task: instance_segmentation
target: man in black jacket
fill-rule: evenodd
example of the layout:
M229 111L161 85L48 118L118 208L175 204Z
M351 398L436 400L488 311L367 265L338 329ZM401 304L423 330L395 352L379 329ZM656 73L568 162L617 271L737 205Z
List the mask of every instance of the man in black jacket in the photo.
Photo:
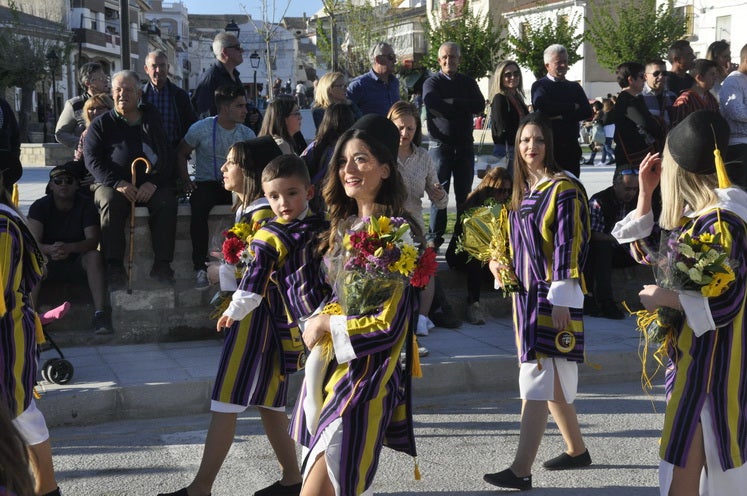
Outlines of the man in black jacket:
M169 65L166 53L160 50L149 52L146 58L144 69L150 79L143 88L142 101L150 103L157 108L160 113L163 126L171 145L175 148L193 123L197 121L197 117L187 92L175 85L168 79Z

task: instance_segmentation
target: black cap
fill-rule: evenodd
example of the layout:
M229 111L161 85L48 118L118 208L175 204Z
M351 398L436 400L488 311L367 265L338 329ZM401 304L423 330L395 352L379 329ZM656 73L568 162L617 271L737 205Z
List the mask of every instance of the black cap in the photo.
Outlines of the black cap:
M271 160L283 154L281 150L275 141L271 136L264 136L258 138L252 139L245 142L251 156L252 167L261 171Z
M667 137L667 146L672 157L680 167L692 173L701 175L712 174L716 172L714 153L716 145L723 155L728 145L730 130L727 122L719 113L706 110L699 110L690 114L670 131Z
M77 176L70 166L67 164L60 165L53 167L50 171L49 176L50 180L60 176L67 175L73 177L77 179Z
M351 128L364 131L377 140L389 150L396 165L399 147L400 134L395 124L384 116L376 114L367 114L356 121Z

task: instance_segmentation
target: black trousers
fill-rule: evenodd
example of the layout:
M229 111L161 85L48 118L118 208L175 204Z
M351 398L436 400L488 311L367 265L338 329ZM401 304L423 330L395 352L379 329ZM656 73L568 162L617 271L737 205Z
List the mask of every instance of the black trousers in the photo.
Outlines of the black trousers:
M207 181L205 182L196 182L196 189L191 193L190 200L191 209L190 224L190 232L192 244L192 258L194 270L204 270L207 259L209 236L208 220L211 209L217 205L232 204L232 193L224 189L222 184L217 181Z

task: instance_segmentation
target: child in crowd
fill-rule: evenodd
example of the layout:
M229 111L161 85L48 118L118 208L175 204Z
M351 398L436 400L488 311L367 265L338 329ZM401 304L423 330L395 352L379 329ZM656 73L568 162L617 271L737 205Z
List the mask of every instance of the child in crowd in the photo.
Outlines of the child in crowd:
M212 487L234 439L238 415L249 406L257 407L266 435L274 452L281 470L281 478L268 487L255 492L255 496L269 496L274 494L297 495L301 488L301 476L294 442L288 434L288 418L285 412L288 388L288 375L296 371L298 354L303 345L290 346L281 337L292 335L279 291L273 284L267 290L264 299L250 316L224 330L224 342L211 399L211 419L199 468L192 482L186 487L174 492L158 494L161 496L202 496L211 494ZM281 155L281 151L271 136L233 143L221 168L223 187L237 196L235 221L251 225L263 224L274 216L261 190L261 173L271 160ZM220 269L212 270L215 266L207 267L216 280L219 276L223 292L237 290L236 266L221 263Z
M328 224L322 215L315 215L309 210L308 202L315 195L304 160L294 155L283 155L270 162L262 173L262 187L276 218L262 227L254 236L250 248L254 258L248 265L238 289L233 295L231 303L217 323L219 329L227 327L244 318L260 303L272 275L282 295L284 304L292 320L302 325L304 318L310 316L326 301L330 291L321 276L321 261L317 254L317 233L328 228ZM322 369L316 358L310 358L314 370L318 371Z
M719 104L717 100L710 91L714 86L718 80L719 76L718 68L715 61L704 59L697 59L693 63L690 73L695 82L691 88L684 91L680 94L673 104L672 109L672 128L680 122L688 115L697 110L707 110L719 113Z

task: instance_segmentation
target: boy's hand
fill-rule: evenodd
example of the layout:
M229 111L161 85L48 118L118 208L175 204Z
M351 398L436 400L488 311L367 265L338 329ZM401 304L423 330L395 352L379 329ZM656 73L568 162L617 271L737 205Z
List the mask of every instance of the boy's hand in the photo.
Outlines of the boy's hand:
M221 332L224 328L227 328L231 326L235 321L229 317L225 315L222 315L219 319L217 323L217 332Z

